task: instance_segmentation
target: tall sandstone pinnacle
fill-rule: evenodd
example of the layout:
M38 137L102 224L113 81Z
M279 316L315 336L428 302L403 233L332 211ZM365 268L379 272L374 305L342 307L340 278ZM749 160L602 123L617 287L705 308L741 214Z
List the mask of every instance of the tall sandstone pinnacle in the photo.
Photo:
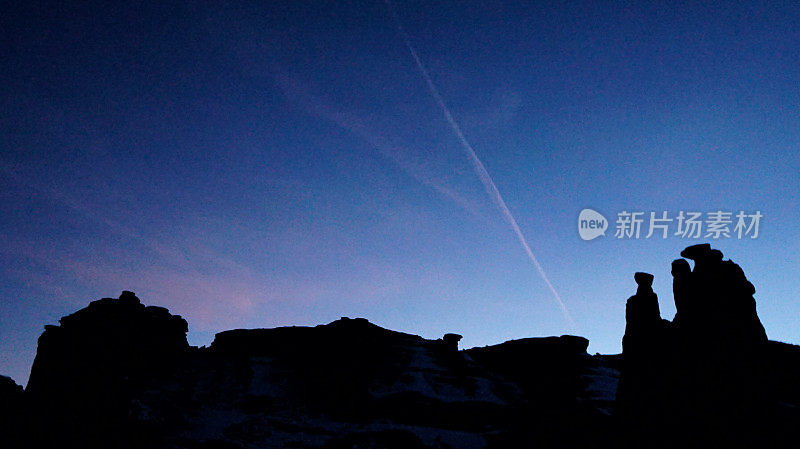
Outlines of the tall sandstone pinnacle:
M675 445L727 444L736 447L745 443L738 431L749 428L760 418L755 410L763 410L767 397L763 389L765 379L762 367L767 341L767 335L756 313L755 290L740 267L706 243L687 247L672 264L673 287L676 315L671 321L660 318L657 295L652 290L652 274L636 273L637 291L626 303L626 330L623 339L623 367L617 396L618 414L631 439L630 446L651 443L652 436L661 433L664 447ZM693 270L685 258L694 261Z

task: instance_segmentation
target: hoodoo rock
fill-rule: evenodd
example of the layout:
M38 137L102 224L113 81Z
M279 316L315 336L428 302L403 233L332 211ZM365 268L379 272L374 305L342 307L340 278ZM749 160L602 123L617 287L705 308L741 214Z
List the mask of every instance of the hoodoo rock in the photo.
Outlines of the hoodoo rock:
M657 298L651 287L653 276L636 273L637 293L627 301L626 330L623 340L623 365L617 397L617 411L631 447L682 447L710 446L717 447L755 447L779 430L771 428L778 421L764 422L765 416L773 411L775 403L765 389L770 375L763 370L767 352L767 336L756 312L755 289L739 266L730 260L723 260L723 254L706 243L687 247L680 255L694 262L694 270L684 258L672 262L673 290L676 314L671 322L659 317Z

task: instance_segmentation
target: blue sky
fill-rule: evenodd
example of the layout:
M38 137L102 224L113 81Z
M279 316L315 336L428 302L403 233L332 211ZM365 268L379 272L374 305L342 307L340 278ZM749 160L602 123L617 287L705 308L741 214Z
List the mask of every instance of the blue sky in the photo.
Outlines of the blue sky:
M634 271L653 272L664 318L673 317L669 265L684 247L707 239L613 239L613 225L605 237L583 242L577 234L577 216L583 208L593 208L613 221L618 211L762 211L758 239L719 239L711 243L741 265L755 287L759 313L770 338L798 343L798 195L800 191L800 11L791 3L678 3L602 4L598 2L396 2L397 14L449 110L487 170L576 324L571 326L481 182L415 64L384 2L288 2L55 4L41 1L8 6L0 19L3 46L0 67L0 372L25 383L42 327L98 298L133 290L147 304L163 305L188 319L192 344L208 344L216 332L230 328L320 324L345 316L362 316L384 327L438 339L445 331L463 333L462 347L499 343L507 339L573 333L590 338L590 352L618 353L624 326L624 302L635 290Z

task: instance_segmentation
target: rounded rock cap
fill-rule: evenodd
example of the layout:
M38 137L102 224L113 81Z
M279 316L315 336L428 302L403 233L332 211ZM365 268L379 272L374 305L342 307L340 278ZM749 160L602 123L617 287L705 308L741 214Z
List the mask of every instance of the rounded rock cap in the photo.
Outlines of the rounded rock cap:
M691 268L688 262L684 259L677 259L672 262L671 268L671 272L673 276L682 275L691 272Z
M637 284L638 285L644 287L651 287L654 277L653 275L648 273L642 272L637 272L634 274L634 278Z
M691 260L695 260L699 259L704 258L711 252L710 244L706 243L702 244L698 244L690 246L684 249L680 254L681 256Z

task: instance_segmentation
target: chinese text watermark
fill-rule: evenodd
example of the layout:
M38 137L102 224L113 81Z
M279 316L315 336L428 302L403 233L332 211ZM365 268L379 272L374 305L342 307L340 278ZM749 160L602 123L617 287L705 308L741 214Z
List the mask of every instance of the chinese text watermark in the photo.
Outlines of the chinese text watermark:
M689 211L679 211L672 215L668 211L650 212L622 210L616 216L614 237L618 239L660 238L665 239L670 236L687 239L758 238L759 228L763 216L760 211L749 213L743 210L737 212L718 210L709 212ZM578 224L579 235L584 240L591 240L605 234L606 230L610 225L609 221L601 214L591 209L583 209L579 215Z

